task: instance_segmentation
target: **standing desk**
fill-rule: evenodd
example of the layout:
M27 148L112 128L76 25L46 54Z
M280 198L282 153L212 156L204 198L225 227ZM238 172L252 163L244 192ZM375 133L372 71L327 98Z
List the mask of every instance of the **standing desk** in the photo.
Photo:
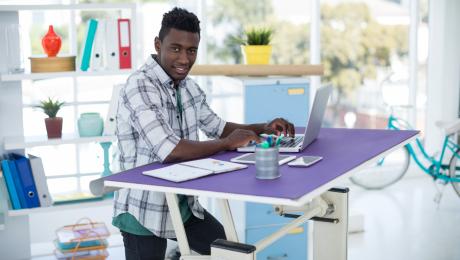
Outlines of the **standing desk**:
M270 236L255 244L256 252L261 250L294 228L313 218L314 222L313 231L313 256L315 260L336 259L336 260L347 259L348 190L334 188L343 178L347 178L354 172L371 163L383 155L401 147L413 140L420 132L409 130L401 131L385 130L322 128L317 139L302 152L296 155L315 155L324 157L322 161L308 168L296 168L285 165L280 167L281 177L274 180L260 180L255 178L255 166L251 165L246 169L220 174L205 177L180 183L175 183L164 180L142 175L143 171L164 167L168 165L156 163L138 167L110 176L96 180L91 183L91 189L93 193L98 194L120 188L129 188L165 192L167 201L171 214L180 250L185 259L211 259L200 256L190 256L190 251L179 211L176 194L181 194L212 197L217 198L222 211L222 220L228 240L237 241L237 237L228 203L229 199L240 200L274 205L277 212L283 215L292 216L291 212L301 212L293 220ZM223 152L210 157L228 161L241 153L235 152ZM296 129L300 132L304 129Z

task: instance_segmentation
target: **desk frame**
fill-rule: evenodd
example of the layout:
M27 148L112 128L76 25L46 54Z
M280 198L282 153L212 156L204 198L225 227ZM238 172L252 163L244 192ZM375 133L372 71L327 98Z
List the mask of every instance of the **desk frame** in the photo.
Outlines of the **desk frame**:
M191 255L182 221L180 215L176 194L180 194L211 197L217 198L223 217L223 223L228 240L237 242L236 233L228 202L231 199L276 205L283 211L286 209L295 210L301 209L305 214L290 222L268 237L256 243L256 252L261 250L291 230L313 217L324 217L337 219L339 223L319 222L315 221L313 225L313 259L318 260L333 259L342 260L347 259L348 202L348 192L341 192L333 187L340 184L343 178L347 178L357 171L368 166L379 158L393 151L402 147L416 138L418 134L415 134L401 142L383 150L374 156L335 178L312 190L297 199L292 199L220 192L181 187L176 187L106 180L102 179L97 180L103 187L98 190L91 189L93 193L98 194L103 191L110 191L114 188L129 188L165 192L168 205L171 213L173 224L183 259L212 259L208 256L199 256ZM333 211L327 210L332 207Z

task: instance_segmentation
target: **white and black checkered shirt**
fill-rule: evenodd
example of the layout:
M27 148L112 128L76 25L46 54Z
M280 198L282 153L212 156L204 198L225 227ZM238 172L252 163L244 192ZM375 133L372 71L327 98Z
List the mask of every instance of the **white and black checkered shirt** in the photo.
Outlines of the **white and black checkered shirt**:
M226 123L211 110L207 103L205 94L193 80L188 77L180 82L177 91L180 91L182 103L182 124L178 124L180 117L176 105L176 90L173 85L173 81L151 55L143 66L129 77L125 86L121 89L117 115L117 127L116 131L120 156L120 164L121 170L126 170L153 162L161 162L168 156L178 143L182 134L183 139L198 140L198 129L202 130L209 137L218 138L222 133ZM127 212L134 216L141 224L157 236L167 238L174 238L175 235L164 193L130 189L122 189L115 193L114 216ZM203 218L203 208L199 203L197 197L188 197L188 202L192 212L196 217Z

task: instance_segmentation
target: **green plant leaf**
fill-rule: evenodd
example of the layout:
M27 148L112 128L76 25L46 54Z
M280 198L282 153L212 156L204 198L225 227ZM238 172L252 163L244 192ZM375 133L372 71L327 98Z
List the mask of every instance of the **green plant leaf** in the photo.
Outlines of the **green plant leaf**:
M60 102L60 101L56 99L54 102L51 98L46 99L48 100L42 100L40 101L40 105L34 106L41 109L42 109L45 114L48 115L49 118L55 118L57 114L60 109L64 104L64 102Z

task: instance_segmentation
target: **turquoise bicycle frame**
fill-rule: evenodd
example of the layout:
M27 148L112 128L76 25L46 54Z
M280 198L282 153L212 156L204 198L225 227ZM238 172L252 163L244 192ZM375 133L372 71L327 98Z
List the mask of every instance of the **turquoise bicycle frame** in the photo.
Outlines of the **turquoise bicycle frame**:
M456 153L460 148L460 146L451 139L452 135L446 135L444 139L443 144L440 155L438 160L432 156L428 155L422 143L419 138L416 138L416 148L418 148L425 159L429 161L430 163L428 167L423 164L419 158L412 144L406 144L405 146L409 152L410 156L423 171L435 179L439 179L443 180L447 182L460 182L460 174L456 174L456 177L453 178L446 174L442 174L441 170L449 170L449 164L442 164L445 155L447 150L449 150L460 160L460 156ZM387 128L393 130L408 129L412 129L409 123L403 119L397 118L391 114L388 121ZM456 171L460 172L460 167L456 166ZM383 158L382 160L379 164L383 163Z

